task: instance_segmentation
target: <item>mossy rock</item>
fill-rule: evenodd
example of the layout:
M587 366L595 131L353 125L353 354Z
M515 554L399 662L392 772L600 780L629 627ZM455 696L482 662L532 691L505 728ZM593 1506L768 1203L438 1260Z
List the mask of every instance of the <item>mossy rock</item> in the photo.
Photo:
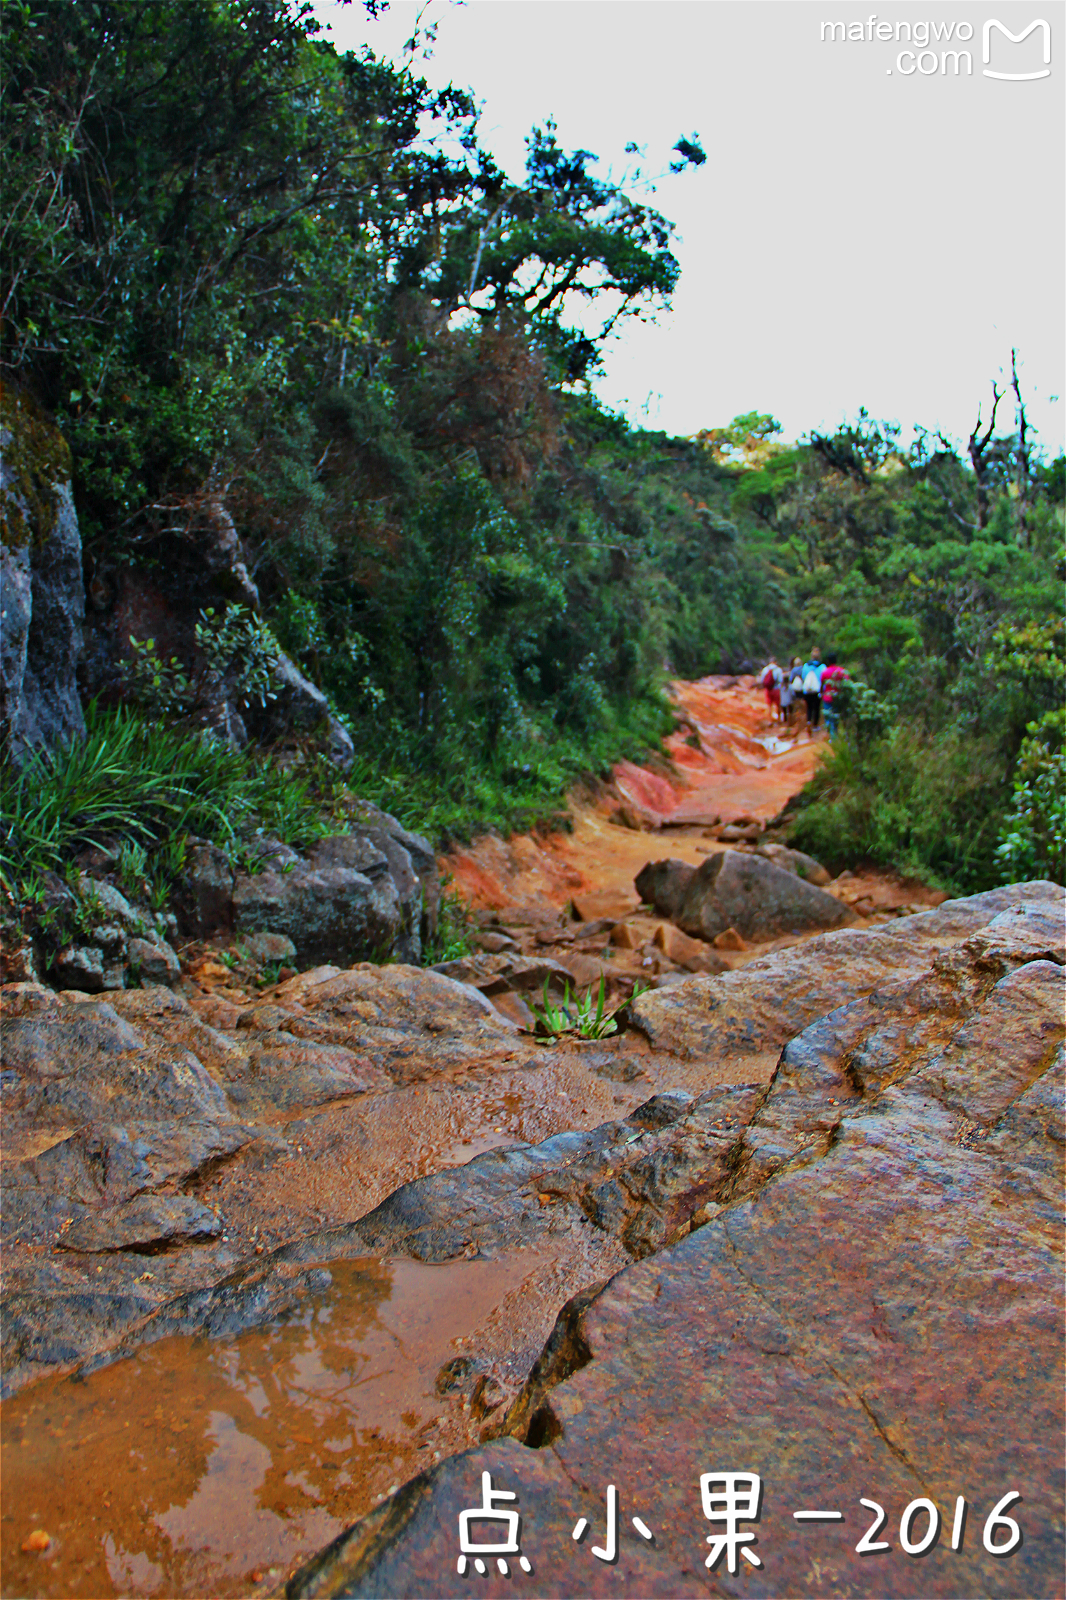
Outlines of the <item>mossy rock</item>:
M41 548L54 530L59 502L58 487L71 478L71 457L69 447L59 431L27 393L0 380L0 427L3 431L4 478L0 485L0 542L12 550L33 542Z

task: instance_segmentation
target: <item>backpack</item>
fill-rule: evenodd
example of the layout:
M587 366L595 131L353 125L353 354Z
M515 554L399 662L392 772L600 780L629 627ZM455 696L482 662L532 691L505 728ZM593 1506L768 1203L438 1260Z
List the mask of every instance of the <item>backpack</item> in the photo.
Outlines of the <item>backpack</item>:
M814 669L810 669L803 678L802 687L803 694L820 694L821 686L819 675Z
M760 680L761 687L768 689L772 688L774 684L774 673L772 665L768 665L764 670Z

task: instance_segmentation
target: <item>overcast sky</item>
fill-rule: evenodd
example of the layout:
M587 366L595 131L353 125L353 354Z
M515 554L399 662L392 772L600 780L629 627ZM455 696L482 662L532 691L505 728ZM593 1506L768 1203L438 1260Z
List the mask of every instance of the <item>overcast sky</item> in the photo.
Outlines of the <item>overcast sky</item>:
M464 6L433 0L424 19L439 24L432 57L418 66L432 84L468 87L483 106L481 138L507 172L520 178L529 127L554 115L564 146L591 148L616 175L625 169L627 141L646 147L649 167L663 171L678 137L698 133L709 158L702 168L662 179L652 202L678 225L679 289L657 326L628 324L607 350L601 398L636 421L686 435L755 409L774 413L788 438L852 417L863 404L874 416L927 425L964 439L1016 345L1029 415L1050 454L1063 448L1066 182L1063 133L1066 5L940 0L855 4L816 0L472 0ZM1050 75L1011 81L984 75L983 26L992 16L1017 35L1038 17L1051 25ZM315 9L340 49L369 45L378 55L399 58L419 7L395 1L380 20L324 0ZM1043 71L1042 29L1017 44L993 32L988 68L1008 72ZM862 22L864 38L822 40L822 25ZM923 56L919 23L954 29ZM943 50L970 50L973 74L958 75ZM892 40L876 38L877 22L892 24Z

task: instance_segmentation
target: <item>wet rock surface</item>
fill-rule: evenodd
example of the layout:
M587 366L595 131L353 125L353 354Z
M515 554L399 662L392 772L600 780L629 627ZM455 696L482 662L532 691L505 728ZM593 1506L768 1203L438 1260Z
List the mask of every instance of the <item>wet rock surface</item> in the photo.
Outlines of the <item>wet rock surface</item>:
M9 755L18 763L29 753L84 732L84 720L76 678L85 614L81 540L70 480L70 452L60 434L28 396L6 385L0 393L0 588L4 594L0 618L0 728Z
M1056 1595L1061 1583L1062 1320L1060 1306L1063 1064L1062 965L1038 947L1062 934L1062 890L1039 883L945 905L903 940L872 933L850 936L852 994L830 984L798 1001L807 1014L785 1042L770 1087L728 1096L736 1115L725 1160L708 1148L707 1173L721 1174L694 1227L566 1307L523 1392L480 1447L418 1476L294 1577L289 1595L391 1595L511 1593L525 1580L536 1594ZM456 1569L458 1512L481 1503L481 1472L518 1496L523 1548L535 1575L461 1577ZM700 1508L701 1472L757 1472L764 1482L761 1520L742 1524L762 1564L737 1577L704 1566L711 1527ZM787 952L729 978L697 979L643 1002L650 1025L657 1007L702 994L759 1052L755 1021L796 958ZM908 1505L926 1498L937 1506L942 1535L919 1560L901 1550L900 1523ZM1000 1560L981 1541L986 1518L1011 1490L1024 1543ZM587 1547L604 1534L607 1484L618 1486L622 1514L618 1560L604 1564ZM885 1508L888 1549L863 1558L853 1549L873 1518L861 1499ZM970 1508L960 1549L949 1540L958 1495ZM848 936L837 933L804 948L824 963ZM840 1510L844 1523L798 1523L794 1511ZM571 1536L581 1516L593 1529L580 1545ZM643 1518L655 1542L633 1532L632 1516Z
M629 1028L610 1038L540 1046L497 1009L527 966L565 984L574 927L546 916L499 938L516 947L484 951L451 974L401 966L320 967L233 1002L153 988L94 997L14 984L4 989L5 1368L8 1392L50 1371L92 1370L172 1336L231 1339L315 1304L344 1263L417 1262L427 1272L480 1261L523 1289L436 1390L462 1421L439 1435L461 1454L414 1478L293 1581L292 1594L510 1592L524 1577L458 1578L454 1518L480 1498L480 1470L518 1494L535 1593L731 1593L737 1580L705 1570L699 1472L761 1471L766 1486L757 1571L746 1573L745 1593L1047 1594L1055 1504L1048 1488L1059 1401L1054 1117L1061 1106L1063 892L1040 882L996 891L866 930L838 929L711 976L670 973L671 986L638 996ZM898 1519L907 1502L928 1494L949 1526L957 1492L972 1505L966 1545L912 1562L899 1554ZM1009 1488L1023 1494L1024 1550L1000 1562L982 1553L979 1526ZM882 1570L851 1554L866 1521L860 1495L885 1505L893 1548ZM625 1531L617 1565L594 1559L608 1481L620 1487ZM796 1525L791 1510L828 1503L845 1511L845 1531ZM615 923L586 921L590 952ZM631 1530L635 1514L656 1533L652 1547ZM595 1530L578 1546L570 1536L579 1515ZM415 1450L400 1477L427 1464Z

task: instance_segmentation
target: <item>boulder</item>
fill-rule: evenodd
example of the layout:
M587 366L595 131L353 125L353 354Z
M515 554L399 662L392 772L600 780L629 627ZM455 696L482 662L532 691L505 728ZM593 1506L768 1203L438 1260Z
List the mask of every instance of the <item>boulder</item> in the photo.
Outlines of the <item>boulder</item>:
M150 938L130 938L127 948L127 959L131 970L142 982L168 986L179 982L181 977L181 966L176 954L167 942L157 935Z
M233 907L232 902L235 874L228 857L220 848L206 841L192 837L187 842L184 865L173 895L173 904L181 931L190 938L204 939L220 932L228 932L233 926Z
M123 990L131 981L159 985L173 985L181 979L180 959L160 930L167 922L145 908L137 909L112 884L81 874L77 899L64 887L66 911L76 911L83 928L90 924L79 940L60 949L53 958L50 975L61 989L91 993Z
M354 745L350 734L332 712L326 695L301 673L288 656L280 654L272 675L272 689L275 697L262 706L249 707L245 712L245 718L252 731L264 738L275 738L294 730L303 731L322 726L328 728L330 760L342 770L348 770L354 758Z
M650 904L659 915L675 920L697 869L686 862L673 858L648 862L636 877L635 886L643 902Z
M587 923L594 922L599 923L607 919L613 920L623 918L635 911L639 903L637 896L620 891L605 891L589 893L580 893L573 896L571 903L574 917L577 921Z
M51 975L59 988L94 993L125 988L125 970L123 964L105 963L103 950L94 945L69 945L60 949L52 964Z
M716 973L729 970L728 965L711 946L701 940L691 938L670 924L661 924L655 933L654 942L669 960L691 972Z
M252 961L260 964L275 963L287 964L296 958L296 947L286 935L265 931L247 936L242 942L240 953Z
M385 959L409 929L388 856L364 837L343 835L317 841L306 860L297 858L288 871L269 869L255 874L238 873L233 892L234 925L238 936L263 932L283 933L294 943L299 964L308 965L329 960L348 963L367 958Z
M436 932L441 890L436 860L428 840L405 829L394 817L360 801L349 833L319 840L304 857L279 840L262 838L254 846L256 872L236 874L223 850L200 839L190 841L174 901L183 934L200 940L235 929L245 940L251 934L282 935L295 950L259 959L313 961L389 955L415 965L421 958L422 942ZM372 890L343 876L352 871L364 874Z
M752 842L758 838L763 830L762 826L758 821L745 824L737 823L725 824L716 830L717 836L721 841L730 843L743 842Z
M785 934L835 926L846 920L847 912L834 897L762 857L729 851L708 856L691 877L673 919L688 934L710 941L727 928L733 927L746 939L767 940Z
M823 887L832 882L830 874L822 864L805 853L780 844L773 843L757 846L756 855L763 856L784 869L819 887Z
M0 593L0 727L9 756L19 764L31 750L51 748L85 732L75 670L82 650L85 603L80 532L71 491L69 450L58 431L27 395L4 384L0 390Z
M434 851L428 839L406 829L395 817L362 799L353 808L349 826L352 833L367 838L387 855L407 919L406 942L408 953L399 957L416 963L420 959L422 942L434 936L438 926L441 892L440 875Z

